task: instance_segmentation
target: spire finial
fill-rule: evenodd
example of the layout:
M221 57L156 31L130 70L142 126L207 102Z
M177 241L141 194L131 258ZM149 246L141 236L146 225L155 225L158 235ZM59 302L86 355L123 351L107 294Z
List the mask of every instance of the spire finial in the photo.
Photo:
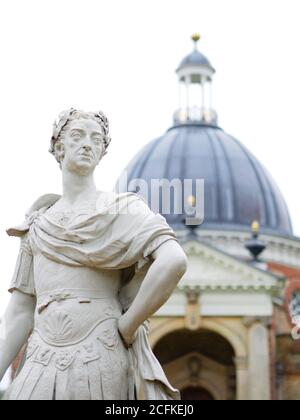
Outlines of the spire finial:
M198 33L194 33L191 38L195 45L195 49L197 49L197 45L200 39L201 39L201 35Z
M260 231L260 223L256 220L254 220L251 225L251 229L253 234L256 235L258 235Z
M189 206L194 207L195 207L196 203L196 197L194 195L190 195L189 197L188 195L187 201L189 205Z
M246 242L245 246L250 252L256 262L259 261L259 257L266 248L266 244L262 241L259 239L260 229L260 225L259 221L255 220L251 223L252 238Z

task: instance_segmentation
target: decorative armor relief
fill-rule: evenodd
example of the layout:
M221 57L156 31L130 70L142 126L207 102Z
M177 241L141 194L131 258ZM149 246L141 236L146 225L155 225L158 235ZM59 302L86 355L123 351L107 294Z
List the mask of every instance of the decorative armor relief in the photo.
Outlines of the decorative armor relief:
M48 315L45 319L44 324L44 330L48 339L57 342L58 344L66 341L72 338L74 331L74 323L71 317L68 313L61 311L54 311Z

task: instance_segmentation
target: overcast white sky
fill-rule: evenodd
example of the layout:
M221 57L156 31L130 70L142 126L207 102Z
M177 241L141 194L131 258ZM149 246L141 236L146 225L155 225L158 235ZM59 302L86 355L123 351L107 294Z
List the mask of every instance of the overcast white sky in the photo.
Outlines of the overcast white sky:
M0 220L0 316L4 309L9 295L5 291L12 275L19 245L18 240L6 237L5 228L22 222L25 211L39 195L51 192L60 192L60 172L54 159L47 153L53 120L61 110L72 106L88 110L102 109L110 119L113 142L97 173L98 189L111 190L120 172L137 151L151 139L162 134L171 124L172 113L177 106L177 81L174 71L179 62L193 48L189 36L197 30L203 35L199 50L207 55L217 71L214 84L214 105L219 114L220 125L228 132L241 140L270 170L286 198L293 220L295 233L300 236L300 201L298 194L300 140L298 130L300 87L300 68L299 49L300 31L299 18L300 0L88 0L10 0L0 2L0 37L1 41L0 96L1 139L0 168L1 195Z

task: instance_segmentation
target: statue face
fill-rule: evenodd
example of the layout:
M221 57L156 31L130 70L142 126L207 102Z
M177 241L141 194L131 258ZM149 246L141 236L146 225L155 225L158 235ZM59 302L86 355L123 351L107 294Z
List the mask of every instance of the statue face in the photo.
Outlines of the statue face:
M69 123L68 128L64 136L63 144L64 146L64 158L62 164L62 170L66 169L72 172L76 172L82 175L87 175L93 172L100 161L104 150L104 145L103 141L104 135L103 131L99 124L95 121L90 119L80 119L78 120L74 120Z

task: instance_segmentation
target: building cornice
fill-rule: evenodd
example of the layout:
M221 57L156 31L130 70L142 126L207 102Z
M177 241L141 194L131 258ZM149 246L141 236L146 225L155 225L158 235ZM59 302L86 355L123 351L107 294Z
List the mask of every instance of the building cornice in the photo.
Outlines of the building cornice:
M245 246L246 241L251 237L251 232L240 231L218 230L208 230L200 228L197 232L196 230L192 235L185 231L176 231L179 241L182 243L193 240L210 245L234 257L244 260L249 259L249 253ZM296 237L285 237L266 234L261 234L260 239L265 242L267 247L261 257L262 262L272 262L283 265L300 269L300 239Z

